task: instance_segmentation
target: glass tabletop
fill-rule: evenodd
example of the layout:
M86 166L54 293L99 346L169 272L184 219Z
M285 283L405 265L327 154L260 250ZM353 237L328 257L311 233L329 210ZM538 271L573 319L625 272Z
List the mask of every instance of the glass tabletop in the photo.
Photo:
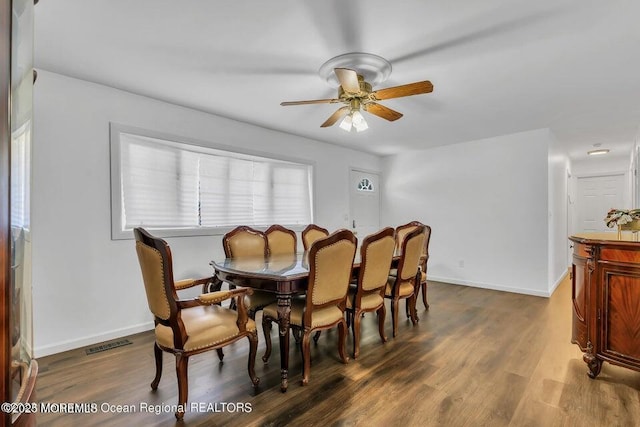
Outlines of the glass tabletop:
M215 269L227 273L232 273L286 280L308 276L309 272L308 258L306 253L300 253L293 255L276 255L266 258L262 257L250 258L228 258L212 261L211 264Z

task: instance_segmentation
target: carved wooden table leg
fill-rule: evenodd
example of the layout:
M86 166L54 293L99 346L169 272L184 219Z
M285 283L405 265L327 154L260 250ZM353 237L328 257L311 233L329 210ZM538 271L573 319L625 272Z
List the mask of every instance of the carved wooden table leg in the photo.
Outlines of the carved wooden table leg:
M281 391L286 392L288 386L289 342L290 313L291 311L291 294L277 294L278 308L278 316L280 348L281 372Z
M593 353L593 345L589 341L587 347L587 352L583 356L583 360L588 366L589 370L588 375L591 379L595 379L599 374L601 370L602 364L603 362L597 358Z

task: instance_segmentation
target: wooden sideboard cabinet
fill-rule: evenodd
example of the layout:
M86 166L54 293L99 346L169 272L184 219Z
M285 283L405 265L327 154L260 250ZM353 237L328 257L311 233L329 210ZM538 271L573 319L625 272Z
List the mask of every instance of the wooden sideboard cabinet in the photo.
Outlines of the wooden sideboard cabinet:
M572 286L572 341L584 352L583 359L588 366L588 376L594 378L599 374L603 361L640 371L640 242L633 241L630 232L619 241L615 233L589 233L573 235L569 238L573 243Z

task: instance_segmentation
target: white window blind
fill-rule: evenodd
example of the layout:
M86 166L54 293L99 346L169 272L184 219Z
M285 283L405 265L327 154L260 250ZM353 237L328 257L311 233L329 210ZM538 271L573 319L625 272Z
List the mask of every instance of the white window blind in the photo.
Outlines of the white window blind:
M11 223L12 227L16 227L30 229L30 200L29 193L31 172L30 167L31 161L30 144L31 138L30 133L30 122L13 133L11 143Z
M113 214L119 218L121 232L140 226L154 229L201 230L229 229L238 225L265 226L276 223L288 226L302 225L312 223L312 204L311 165L236 153L120 131L117 136L119 159L120 192L121 210Z

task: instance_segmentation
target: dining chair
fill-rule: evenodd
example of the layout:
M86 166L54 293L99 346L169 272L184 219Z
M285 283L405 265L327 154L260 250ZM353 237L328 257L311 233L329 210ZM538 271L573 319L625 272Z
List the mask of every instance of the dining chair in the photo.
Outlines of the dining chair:
M152 390L157 390L162 374L163 360L163 352L173 353L176 359L176 369L178 388L178 409L175 415L178 420L183 418L188 396L188 361L190 356L214 349L218 350L218 357L222 360L222 348L245 337L249 340L248 372L253 385L257 386L259 381L254 368L258 342L255 322L249 318L242 300L240 300L235 311L216 305L222 301L235 297L242 297L252 291L246 288L206 293L190 299L179 299L176 291L207 283L213 278L193 279L174 281L172 266L172 256L169 246L164 240L154 237L142 228L134 228L136 250L141 270L149 308L154 316L155 332L154 354L155 358L156 374L151 386Z
M306 299L293 299L290 316L290 326L302 330L302 342L303 372L302 385L308 385L310 371L310 344L311 334L318 331L338 326L338 349L340 357L343 363L348 363L348 357L345 351L347 327L345 317L346 298L350 280L357 243L357 239L350 230L339 230L325 238L315 241L309 250L309 275ZM263 309L263 327L266 343L266 350L263 359L267 363L272 350L270 333L272 323L278 320L278 304L271 304Z
M297 238L295 232L280 225L274 224L269 227L265 232L267 240L268 251L269 255L294 255L297 251Z
M222 240L226 258L244 259L255 258L263 259L268 256L268 249L267 236L263 232L247 226L239 226L224 235ZM255 314L265 306L277 301L274 293L260 290L254 290L253 294L244 296L244 302L250 317L255 320ZM233 289L233 285L228 286Z
M397 226L395 230L396 251L399 252L405 239L408 234L424 224L418 221L411 221L409 223Z
M360 348L360 324L363 313L376 311L378 315L378 325L380 337L383 343L388 340L384 332L384 323L386 313L384 295L389 275L389 269L393 259L395 243L394 238L394 228L387 227L365 238L360 249L361 257L360 266L356 285L349 288L346 304L348 322L351 326L353 334L353 356L355 360L359 356Z
M427 283L426 276L428 256L428 249L431 232L431 228L418 221L412 221L406 224L396 227L396 249L397 253L401 250L401 246L408 233L421 226L426 226L425 244L422 251L420 262L420 268L421 276L420 287L416 295L416 301L417 301L419 290L422 289L422 300L426 310L430 308L427 299ZM393 269L390 272L391 277L397 275L397 269ZM408 304L406 308L407 317L410 317L410 309Z
M421 278L420 283L420 287L417 291L422 291L422 301L424 306L428 311L429 307L427 296L428 285L427 280L427 267L429 256L429 245L431 234L431 227L425 224L425 242L422 255L421 254L420 271ZM416 301L418 297L418 293L416 293Z
M423 225L417 221L411 221L409 223L397 226L395 229L395 247L396 253L401 253L402 244L408 233L415 230L418 226ZM390 270L390 275L394 277L397 273L397 269L395 268Z
M425 238L425 226L421 225L406 235L402 243L400 258L398 262L397 274L395 276L389 275L385 291L385 298L391 299L391 307L393 330L393 337L397 337L398 317L398 307L400 299L407 299L407 305L413 325L418 321L415 304L416 294L419 283L419 265Z
M301 232L303 242L304 250L308 251L314 242L319 239L329 236L329 231L326 229L318 226L314 224L310 224Z
M225 255L228 258L266 257L268 254L266 237L264 233L247 226L238 226L223 236L223 244Z

